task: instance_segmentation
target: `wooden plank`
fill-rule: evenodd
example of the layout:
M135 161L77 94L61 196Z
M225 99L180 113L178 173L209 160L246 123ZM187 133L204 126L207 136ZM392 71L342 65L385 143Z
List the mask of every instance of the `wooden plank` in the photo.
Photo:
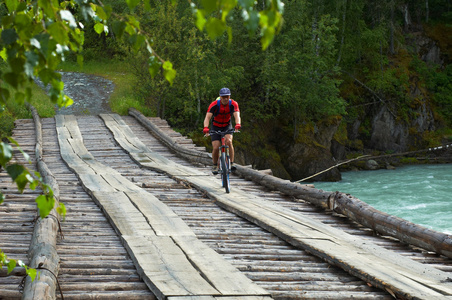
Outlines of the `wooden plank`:
M139 160L136 154L131 154L131 157L136 161L140 163L141 165L153 170L172 176L194 176L211 177L209 173L199 171L193 168L191 168L178 164L163 157L157 157L157 155L153 153L143 153L139 155Z
M140 236L145 235L155 235L154 231L150 227L147 221L144 217L130 201L128 197L124 193L120 192L93 191L92 194L94 199L97 203L105 212L107 217L115 229L119 234L133 236L131 235L136 235Z
M108 173L102 174L102 178L109 184L113 187L114 187L118 190L125 192L139 192L137 193L143 192L145 193L142 189L134 184L134 183L120 175L117 171L113 170L112 171Z
M80 138L75 139L71 138L68 138L67 141L70 145L72 148L74 153L78 156L83 159L85 158L89 160L94 160L94 158L91 153L89 153L83 143L83 139L78 139Z
M147 148L144 143L137 139L133 133L124 121L118 115L114 114L101 114L100 116L111 131L113 135L117 141L127 152L134 153L145 152Z
M223 259L219 254L194 237L184 236L173 236L173 239L176 243L184 252L188 258L198 269L209 282L224 296L232 295L239 296L248 295L269 296L269 293L255 284L248 278L239 271L228 262Z
M98 174L78 174L78 176L82 183L86 190L87 189L88 189L90 193L97 192L110 193L114 193L119 191L110 184L101 176Z
M210 165L212 160L210 155L205 152L198 151L184 147L176 143L173 138L168 135L165 131L161 129L144 116L138 111L136 109L130 108L129 110L129 114L135 117L143 126L149 130L161 141L169 148L177 152L181 156L193 162L199 162Z
M56 115L55 118L57 130L59 128L65 127L71 138L76 139L82 139L82 135L78 129L77 120L75 116L73 115Z
M86 148L84 144L83 139L66 139L72 148L72 150L76 156L80 158L81 162L77 162L81 166L86 166L86 171L89 172L91 168L98 174L110 174L116 172L115 170L105 165L98 162L94 157Z
M126 246L130 251L132 258L136 263L138 271L155 295L160 299L173 296L206 295L220 295L220 293L209 284L189 262L185 255L170 237L160 236L145 236L141 237L133 236L122 236Z
M122 120L120 122L120 116L116 115L107 115L101 115L108 129L112 132L115 139L122 148L127 152L128 152L133 160L142 164L151 169L166 173L177 174L181 176L187 175L206 176L208 175L193 168L189 168L178 164L150 150L142 143Z
M268 296L243 296L239 295L241 296L222 296L218 297L210 296L180 296L168 297L168 300L266 300L273 299L272 297Z
M167 300L213 300L217 299L216 297L212 296L172 296L167 298L169 299Z
M94 170L88 166L84 160L80 156L75 153L76 149L82 151L88 157L89 154L87 154L86 148L83 150L84 147L79 146L81 139L78 139L78 144L75 139L70 138L70 134L66 127L64 127L64 119L59 115L55 117L59 126L56 127L58 136L58 140L60 148L60 152L61 156L69 168L74 172L78 174L95 174Z
M166 205L160 201L154 196L148 193L141 192L136 193L128 192L126 194L135 205L143 214L145 216L152 228L158 236L195 236L194 232L190 229L188 225Z

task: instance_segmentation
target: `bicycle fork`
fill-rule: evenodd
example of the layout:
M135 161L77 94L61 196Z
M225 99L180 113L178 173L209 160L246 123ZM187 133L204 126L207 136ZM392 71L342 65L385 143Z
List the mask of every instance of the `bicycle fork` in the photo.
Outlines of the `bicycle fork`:
M219 151L219 161L221 160L221 156L222 156L224 152L225 158L225 162L227 163L228 171L229 173L230 171L229 153L229 146L225 145L221 145ZM221 165L220 163L220 167L221 169Z

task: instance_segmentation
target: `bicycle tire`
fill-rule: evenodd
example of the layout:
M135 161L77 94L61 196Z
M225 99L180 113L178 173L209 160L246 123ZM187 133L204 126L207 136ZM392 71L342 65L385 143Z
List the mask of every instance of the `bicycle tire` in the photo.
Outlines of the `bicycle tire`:
M226 156L225 163L226 161L227 178L227 191L225 192L229 193L231 191L230 180L230 171L231 173L230 164L230 158L228 154Z
M223 152L220 157L221 174L222 184L225 189L226 193L229 193L230 191L229 174L229 170L226 154Z

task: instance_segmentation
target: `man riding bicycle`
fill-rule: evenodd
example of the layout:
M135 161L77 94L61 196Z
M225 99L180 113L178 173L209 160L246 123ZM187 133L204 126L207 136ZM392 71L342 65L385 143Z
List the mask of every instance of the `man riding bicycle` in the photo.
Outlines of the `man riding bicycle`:
M219 93L219 97L209 105L205 118L203 133L208 135L210 121L213 115L213 120L211 129L214 131L219 131L224 132L232 129L231 119L231 115L233 115L235 120L235 132L238 132L241 127L240 123L241 123L240 113L238 103L230 98L231 93L228 88L222 88ZM218 171L219 147L221 146L221 134L211 134L211 138L213 149L212 156L213 162L212 173L216 175ZM235 171L235 166L233 166L234 158L234 150L232 142L233 137L232 134L225 134L225 142L229 149L231 164L231 170Z

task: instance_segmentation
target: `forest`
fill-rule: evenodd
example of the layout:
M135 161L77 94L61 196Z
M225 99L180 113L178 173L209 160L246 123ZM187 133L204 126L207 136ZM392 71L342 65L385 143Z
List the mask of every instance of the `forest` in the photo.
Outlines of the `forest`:
M200 144L209 146L208 140L202 137L202 121L209 103L217 97L220 88L227 87L232 90L232 98L239 102L242 118L242 132L236 136L237 162L260 169L272 169L274 175L287 179L296 180L316 173L331 166L336 162L366 153L379 154L422 149L452 141L452 67L449 62L452 52L452 3L447 0L322 0L318 1L302 0L284 1L283 20L271 44L263 46L257 25L246 20L257 16L237 7L227 14L229 29L225 31L199 30L200 24L194 16L192 1L138 1L132 12L127 0L104 0L104 4L111 5L113 11L111 23L113 28L122 13L133 13L143 32L152 40L152 45L160 57L171 62L177 76L169 83L163 70L152 69L154 64L145 51L138 51L115 35L115 30L99 32L94 23L84 26L83 56L85 61L102 59L127 61L134 74L134 95L140 102L139 109L168 120L171 125ZM339 180L341 174L335 169L315 179L320 180ZM270 1L258 0L255 5L263 11ZM209 1L199 1L205 5Z

